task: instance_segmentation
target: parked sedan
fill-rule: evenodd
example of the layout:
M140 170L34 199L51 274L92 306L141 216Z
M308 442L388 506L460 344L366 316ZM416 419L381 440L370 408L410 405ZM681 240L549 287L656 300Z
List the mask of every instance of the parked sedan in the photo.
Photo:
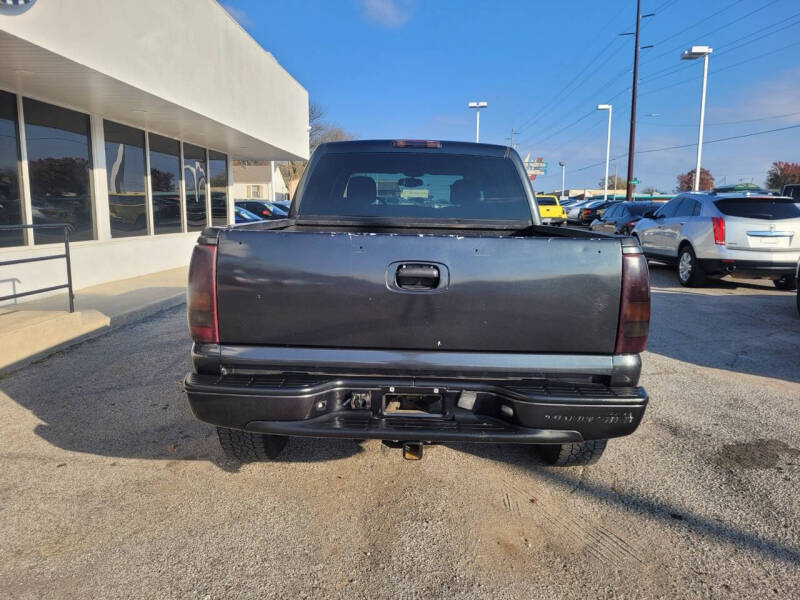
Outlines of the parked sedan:
M658 209L662 203L639 202L619 202L611 206L601 215L591 223L590 228L593 231L598 231L606 233L629 235L639 220L648 212Z
M291 203L287 200L282 200L280 201L276 201L272 203L274 205L282 209L288 214L290 210Z
M567 213L567 221L570 223L580 223L580 209L586 206L591 203L596 201L596 199L589 199L580 201L572 205L566 209Z
M264 221L260 217L239 205L238 204L234 206L235 219L235 223L248 223L253 222Z
M717 277L770 278L778 289L793 290L796 285L796 266L800 256L800 204L793 198L743 192L729 193L686 192L678 195L653 213L648 213L637 224L633 232L647 256L661 261L676 264L680 283L685 286L701 285L706 276Z
M235 204L251 212L265 220L271 220L287 218L288 213L276 205L266 201L254 200L237 200Z
M579 209L579 217L578 222L583 225L588 225L597 218L601 217L604 214L605 210L613 205L621 202L621 200L597 200L585 205Z

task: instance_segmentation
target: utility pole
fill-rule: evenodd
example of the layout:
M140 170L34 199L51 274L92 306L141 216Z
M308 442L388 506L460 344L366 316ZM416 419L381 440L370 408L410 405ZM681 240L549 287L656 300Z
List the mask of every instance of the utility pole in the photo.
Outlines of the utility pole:
M636 110L638 79L638 67L641 13L641 0L637 0L637 8L635 34L635 42L632 91L629 140L627 179L626 200L631 202L633 193L634 163L635 141Z
M653 48L653 45L639 47L641 18L653 17L656 13L641 14L641 0L637 0L636 23L635 32L623 33L619 35L635 35L634 59L632 91L629 142L627 179L626 190L626 201L632 200L633 191L634 167L635 141L635 132L638 86L638 67L639 49Z
M510 133L510 137L505 138L509 140L509 147L514 148L515 148L514 143L514 136L515 134L519 134L520 132L514 130L513 126Z

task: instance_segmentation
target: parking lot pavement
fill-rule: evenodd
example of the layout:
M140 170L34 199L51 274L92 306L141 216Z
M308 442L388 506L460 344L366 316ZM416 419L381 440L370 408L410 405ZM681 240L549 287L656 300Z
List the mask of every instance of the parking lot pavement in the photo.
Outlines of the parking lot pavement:
M162 598L279 597L526 598L589 597L800 597L800 426L800 324L793 295L757 282L717 283L702 289L681 289L671 268L653 266L653 320L642 380L652 397L644 422L635 435L611 442L603 460L589 468L555 469L539 465L525 446L451 445L427 448L424 460L410 463L378 442L291 440L279 462L239 466L224 460L212 428L192 419L179 385L189 365L185 313L176 308L56 355L0 380L0 590L10 598L158 597Z

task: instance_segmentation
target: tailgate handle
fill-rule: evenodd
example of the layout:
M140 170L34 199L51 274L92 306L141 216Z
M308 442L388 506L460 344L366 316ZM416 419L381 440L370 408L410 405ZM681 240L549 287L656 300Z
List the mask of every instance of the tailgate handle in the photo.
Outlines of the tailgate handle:
M417 290L434 289L438 287L440 280L440 274L439 269L436 265L420 263L406 263L398 266L396 273L396 282L399 288Z

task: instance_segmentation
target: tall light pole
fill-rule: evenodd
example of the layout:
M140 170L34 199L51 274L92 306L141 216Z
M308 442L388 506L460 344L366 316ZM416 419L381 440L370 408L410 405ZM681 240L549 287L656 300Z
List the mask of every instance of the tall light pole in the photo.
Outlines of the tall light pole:
M697 153L697 157L693 189L698 192L699 188L701 163L706 97L707 82L708 62L708 57L714 50L708 46L693 46L683 52L681 56L681 60L692 60L703 57L703 71L702 90Z
M559 161L559 166L561 167L562 173L562 182L560 200L562 201L564 200L565 182L565 169L566 163L562 161Z
M468 107L476 110L476 143L479 142L479 133L480 121L479 114L481 108L486 108L488 105L486 101L476 101L474 102L469 102Z
M597 110L608 110L607 144L606 153L604 187L604 201L608 200L607 199L609 167L610 153L610 142L611 134L612 114L613 110L611 104L597 104ZM615 183L615 191L616 189L616 181Z

